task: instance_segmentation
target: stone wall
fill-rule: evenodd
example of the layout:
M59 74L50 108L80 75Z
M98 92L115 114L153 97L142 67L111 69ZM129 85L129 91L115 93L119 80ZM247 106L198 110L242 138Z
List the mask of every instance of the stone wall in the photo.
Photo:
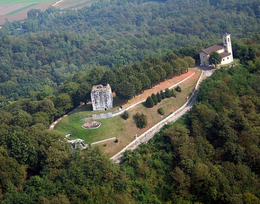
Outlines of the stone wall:
M108 86L104 86L100 84L92 87L91 95L91 99L92 103L93 111L100 110L107 110L113 108L113 98L111 88L109 84L106 85Z

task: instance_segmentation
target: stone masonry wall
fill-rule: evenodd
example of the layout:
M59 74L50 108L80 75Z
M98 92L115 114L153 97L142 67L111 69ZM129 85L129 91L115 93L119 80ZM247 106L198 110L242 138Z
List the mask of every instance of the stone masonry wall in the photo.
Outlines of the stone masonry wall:
M91 96L92 106L94 111L99 110L107 110L113 108L113 98L111 88L109 84L106 85L108 86L98 85L92 87Z

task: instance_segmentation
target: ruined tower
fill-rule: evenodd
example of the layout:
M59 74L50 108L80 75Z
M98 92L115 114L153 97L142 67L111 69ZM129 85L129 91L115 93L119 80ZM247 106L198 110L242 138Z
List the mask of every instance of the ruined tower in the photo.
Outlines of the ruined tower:
M91 99L92 103L93 111L100 110L107 110L113 108L113 98L111 88L109 84L106 85L108 86L104 86L100 84L101 85L96 85L92 87L91 95Z

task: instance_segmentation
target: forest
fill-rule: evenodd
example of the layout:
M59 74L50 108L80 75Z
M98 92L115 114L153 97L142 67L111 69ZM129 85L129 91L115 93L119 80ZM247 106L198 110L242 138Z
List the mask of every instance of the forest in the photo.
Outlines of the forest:
M140 0L98 1L90 7L73 10L61 11L51 7L45 11L31 10L28 14L28 18L24 23L18 22L6 23L0 31L0 203L8 204L27 203L175 203L242 203L251 204L260 203L260 167L260 37L259 30L260 6L257 0L237 0L227 1L199 0L195 1L183 0L154 1ZM176 123L165 126L151 141L132 152L126 152L121 164L115 164L102 154L100 149L92 147L84 151L73 151L60 132L47 130L50 123L81 103L89 100L89 92L93 84L102 83L110 83L117 95L128 100L142 90L153 86L162 80L185 72L197 62L199 49L219 42L220 36L226 32L231 32L234 57L240 60L240 65L216 70L212 76L204 81L201 85L196 104L189 114Z
M260 45L259 36L253 38L239 41L237 46L241 49L234 52L244 53L255 51L245 60L241 59L242 64L228 68L221 68L215 71L211 77L202 82L198 97L198 101L190 113L177 123L169 124L165 127L147 144L132 152L125 153L121 164L113 164L102 154L98 148L90 148L85 151L71 151L63 136L59 132L46 130L48 124L48 114L54 114L50 101L53 96L37 101L20 100L10 105L7 110L2 110L0 116L0 147L1 167L0 175L1 203L168 203L260 203L259 173L260 131L260 69L258 64L260 55L257 49ZM32 114L26 109L35 107L39 112Z
M135 0L107 1L103 0L84 8L73 10L59 10L52 7L44 11L32 9L28 14L28 19L23 22L6 23L0 30L0 80L1 84L0 95L6 97L8 101L13 101L30 96L35 92L48 89L56 93L59 86L67 79L76 73L90 72L93 68L101 66L114 70L130 63L143 61L148 56L164 56L172 52L180 57L191 56L198 62L198 52L203 48L221 42L222 33L231 33L232 39L251 38L258 34L260 27L260 17L259 4L257 0L245 1L247 0L219 1L200 0L192 1L183 0L159 1Z

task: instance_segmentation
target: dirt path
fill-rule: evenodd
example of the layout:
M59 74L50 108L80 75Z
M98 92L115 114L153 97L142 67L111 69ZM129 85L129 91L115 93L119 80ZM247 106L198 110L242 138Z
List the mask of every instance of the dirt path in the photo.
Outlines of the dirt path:
M147 100L145 99L153 93L155 93L155 94L161 90L164 90L179 82L193 74L193 73L197 71L197 68L190 68L187 73L183 74L179 76L176 76L172 78L162 82L150 89L145 90L144 92L140 94L129 100L128 101L127 103L123 105L123 109L125 109L129 107L134 104L138 103L140 101Z
M181 107L173 113L150 128L141 135L138 137L116 154L110 158L113 162L118 163L122 160L123 154L126 150L130 150L132 151L137 148L138 148L139 145L143 143L147 143L157 132L159 132L162 127L169 122L174 122L182 116L191 109L193 105L196 101L196 97L201 81L212 74L213 73L206 75L203 73L206 71L202 71L202 72L194 90L191 96L187 102Z

